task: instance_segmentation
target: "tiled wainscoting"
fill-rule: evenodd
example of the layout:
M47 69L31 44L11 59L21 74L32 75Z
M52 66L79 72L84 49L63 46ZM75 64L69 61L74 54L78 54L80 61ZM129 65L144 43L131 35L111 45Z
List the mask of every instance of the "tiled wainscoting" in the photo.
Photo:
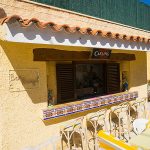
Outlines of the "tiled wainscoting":
M123 92L125 93L120 93L114 94L103 96L96 97L72 103L67 103L63 105L57 105L52 108L48 108L43 110L43 120L47 120L53 118L57 118L61 116L66 116L74 113L81 112L95 108L100 108L100 107L109 105L125 101L129 101L137 98L138 96L138 92Z

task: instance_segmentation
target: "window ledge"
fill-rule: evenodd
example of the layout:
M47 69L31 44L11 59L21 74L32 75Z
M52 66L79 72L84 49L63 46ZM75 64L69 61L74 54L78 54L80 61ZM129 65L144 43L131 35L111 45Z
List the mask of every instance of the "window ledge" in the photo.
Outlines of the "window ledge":
M108 106L113 104L118 103L125 101L129 101L137 98L138 96L138 92L136 91L134 92L126 92L114 94L102 96L97 97L93 98L87 99L80 101L68 103L54 106L55 107L44 109L43 112L43 120L48 120L53 118L57 118L63 116L67 116L71 114L73 114L78 112L82 112L88 110L96 108L99 108L103 106Z

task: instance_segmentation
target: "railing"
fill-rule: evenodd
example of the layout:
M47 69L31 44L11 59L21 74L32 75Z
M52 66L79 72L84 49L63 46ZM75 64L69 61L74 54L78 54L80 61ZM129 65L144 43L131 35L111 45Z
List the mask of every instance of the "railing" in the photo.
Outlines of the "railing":
M102 96L97 97L83 100L77 103L68 103L65 105L59 107L58 105L56 109L55 105L53 108L48 108L44 110L43 111L43 120L49 120L47 119L57 118L63 116L65 116L79 112L81 112L96 108L99 108L103 106L107 106L112 104L119 103L125 101L129 101L137 98L138 96L138 92L128 92L123 93L119 93L110 95Z

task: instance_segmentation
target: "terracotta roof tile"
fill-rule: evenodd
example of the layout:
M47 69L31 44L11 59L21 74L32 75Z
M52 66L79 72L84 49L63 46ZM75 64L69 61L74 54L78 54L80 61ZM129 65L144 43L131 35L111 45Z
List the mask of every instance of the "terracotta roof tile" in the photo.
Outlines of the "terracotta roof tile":
M0 19L0 24L1 24L13 21L13 20L18 21L23 19L19 16L17 15L13 15L9 17L7 17Z
M112 33L111 38L116 39L116 33Z
M117 33L115 35L115 39L122 39L122 38L121 34Z
M100 35L101 36L103 32L102 30L93 30L96 34L94 35Z
M93 30L90 28L80 28L79 32L82 34L90 34L90 30L91 31Z
M5 23L18 21L22 27L28 27L34 24L39 28L43 29L44 28L51 28L53 30L58 32L63 30L67 32L68 33L73 33L78 32L82 34L87 34L95 36L99 36L111 38L116 39L126 40L135 41L139 42L150 43L150 39L147 39L144 37L137 36L131 35L132 36L124 34L114 33L110 31L105 31L97 29L93 29L89 27L85 28L81 28L80 26L75 26L73 27L67 24L61 25L57 24L53 22L42 22L36 18L27 19L23 19L19 16L17 15L14 15L0 19L0 23L1 25Z
M66 32L71 33L75 33L76 32L76 28L74 27L70 27L70 26L66 24L62 26Z
M140 41L140 36L137 36L137 41Z

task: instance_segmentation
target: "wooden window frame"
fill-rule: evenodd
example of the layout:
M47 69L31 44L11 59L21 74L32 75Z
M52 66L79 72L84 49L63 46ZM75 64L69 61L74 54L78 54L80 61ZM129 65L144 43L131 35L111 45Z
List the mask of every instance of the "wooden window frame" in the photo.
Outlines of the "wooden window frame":
M118 73L119 77L118 81L119 79L119 85L120 83L120 65L119 63L114 61L110 61L102 60L103 61L96 60L92 60L90 61L72 61L72 63L60 63L56 64L56 66L59 65L69 64L72 65L73 69L73 80L74 84L73 82L74 86L73 84L74 88L74 98L70 99L70 101L67 100L67 104L68 102L79 101L77 100L76 85L75 83L76 79L76 65L79 64L103 64L104 74L104 95L111 94L115 94L112 92L108 92L107 81L107 73L106 69L107 70L106 68L107 64L119 64L119 71ZM56 72L57 77L56 75L57 81L57 93L58 99L57 104L58 104L66 103L65 99L64 101L61 101L60 97L61 99L61 97L58 85L58 76ZM118 92L122 92L119 90L117 92L116 90L116 94Z

